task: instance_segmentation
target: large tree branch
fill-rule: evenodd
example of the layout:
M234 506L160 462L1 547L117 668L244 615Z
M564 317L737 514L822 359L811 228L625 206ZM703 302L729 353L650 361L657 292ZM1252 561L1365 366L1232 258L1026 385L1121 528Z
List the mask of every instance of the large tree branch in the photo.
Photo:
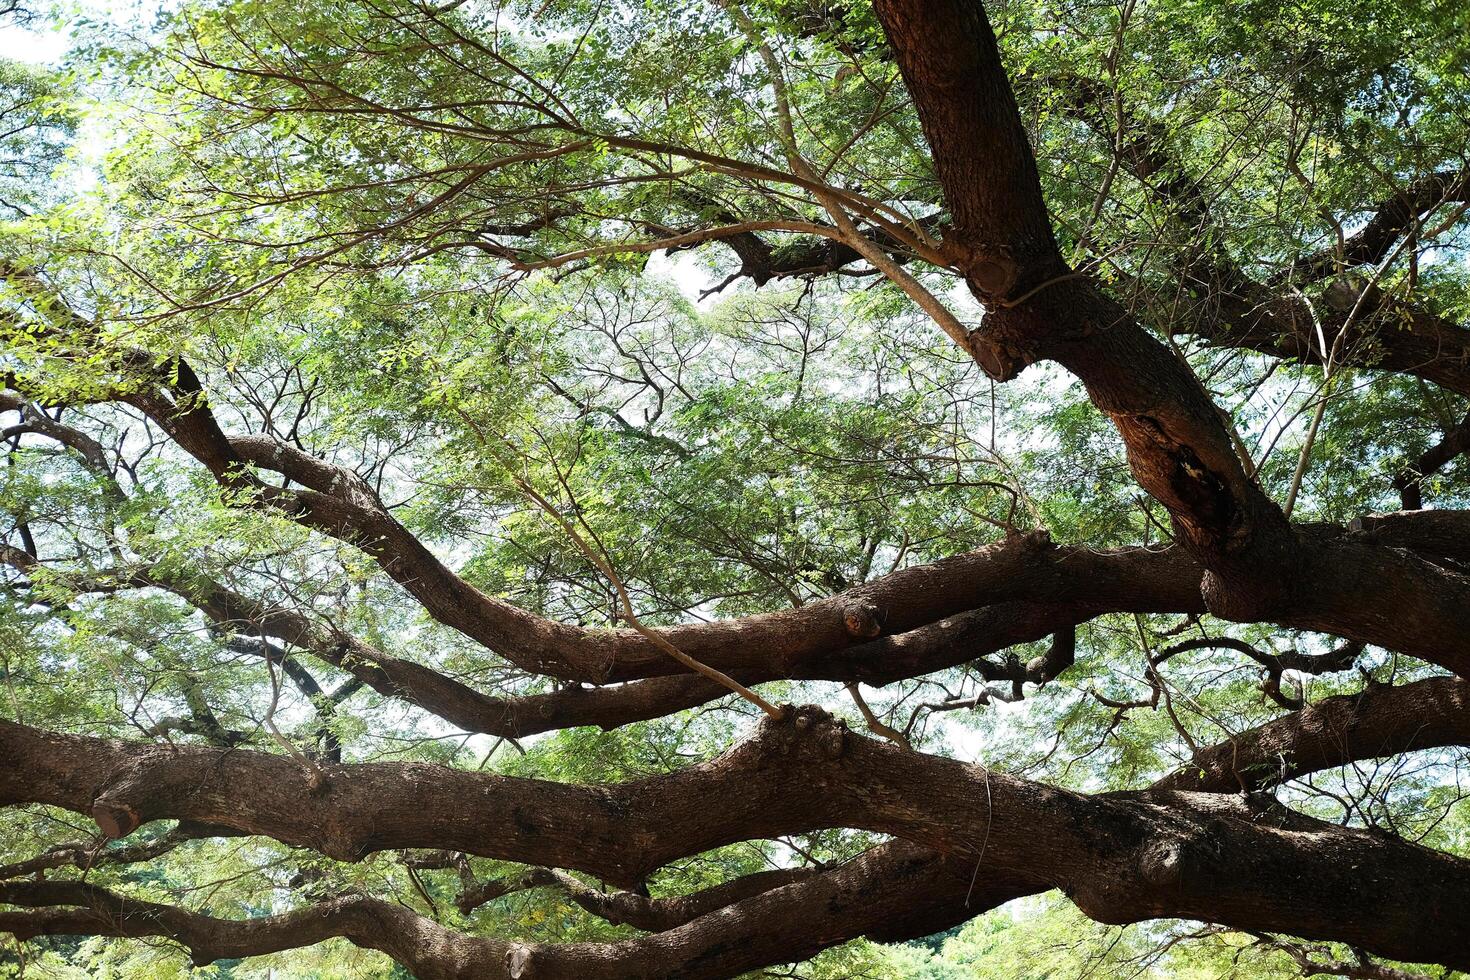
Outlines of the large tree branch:
M1214 792L1253 791L1311 773L1362 760L1390 756L1410 751L1449 746L1470 746L1470 683L1462 678L1436 677L1392 687L1371 683L1357 694L1330 697L1197 752L1188 765L1156 783L1154 787Z
M185 945L196 964L297 948L337 936L386 953L425 980L580 980L585 977L638 978L654 976L727 977L772 964L808 957L831 945L866 934L882 939L908 938L943 930L1006 900L1042 887L1025 875L989 872L972 876L968 866L906 843L882 845L837 868L766 889L655 935L611 943L538 944L479 939L455 933L398 905L360 896L343 896L290 913L241 921L224 920L168 906L132 899L76 882L0 884L0 902L29 907L34 911L0 912L0 929L25 939L40 935L161 936Z
M944 247L989 312L971 339L971 351L991 376L1004 379L1040 358L1056 360L1082 380L1093 403L1111 418L1123 438L1133 474L1142 487L1168 508L1180 539L1209 571L1203 587L1211 610L1228 618L1257 619L1269 615L1295 574L1297 557L1286 519L1244 469L1218 411L1188 367L1089 282L1073 275L1056 248L1029 144L984 9L976 0L919 3L912 0L882 0L874 5L893 48L925 132L954 225Z
M1207 609L1226 618L1288 622L1402 650L1462 671L1470 639L1445 644L1442 629L1467 583L1388 551L1356 547L1363 570L1395 574L1417 628L1402 632L1362 601L1364 576L1350 577L1338 565L1350 547L1343 542L1318 543L1293 531L1278 508L1244 472L1218 413L1189 369L1115 307L1103 332L1076 337L1065 326L1106 300L1091 286L1071 279L1041 291L1024 303L993 309L987 319L1039 312L1024 329L1033 353L1058 343L1056 358L1083 377L1095 402L1112 416L1127 444L1131 465L1141 484L1169 507L1182 542L1205 569L1201 588ZM176 359L171 378L121 396L158 422L228 490L365 549L434 616L534 673L595 683L661 675L677 669L660 645L636 630L594 631L552 622L485 594L451 570L395 518L357 474L266 436L227 436L215 420L195 371ZM966 609L1013 599L1116 602L1118 592L1137 593L1131 581L1116 592L1077 580L1086 553L1071 554L1071 574L1059 576L1060 562L1034 560L1038 538L1032 534L920 569L906 569L839 596L794 610L737 620L666 628L658 635L689 656L731 676L844 648L880 632L906 632ZM904 69L927 127L957 123L948 116L958 110L972 124L1017 128L1011 151L1025 150L1025 138L982 12L971 0L955 0L977 33L957 43L963 32L936 30L925 14L901 13L897 29L910 31L915 61ZM954 232L962 242L1021 232L990 212L984 195ZM1035 180L1034 165L997 156L995 177L1003 186ZM247 466L278 472L306 489L281 489L258 480ZM959 85L957 102L931 119L924 105ZM1007 90L1003 106L978 109L970 104L998 84ZM1338 587L1301 594L1300 583L1325 571ZM977 92L970 76L950 77L966 65L991 77ZM1026 263L1002 249L985 262L1005 260L1018 275ZM1189 609L1197 600L1185 599L1166 608ZM945 192L956 197L972 193L968 185ZM1182 581L1155 592L1175 596ZM147 360L135 351L124 358L131 363ZM950 573L956 580L946 588L935 588ZM970 278L982 299L988 287ZM1032 219L1047 224L1044 206ZM896 44L902 68L905 45Z
M1470 674L1470 637L1454 627L1470 594L1470 578L1365 536L1289 526L1279 510L1243 472L1213 407L1186 368L1138 329L1113 328L1106 336L1126 346L1151 345L1173 372L1183 371L1193 392L1182 411L1212 414L1200 430L1218 435L1246 490L1237 497L1188 446L1167 436L1168 426L1151 416L1114 416L1121 427L1151 444L1132 456L1135 471L1164 480L1178 495L1175 525L1203 572L1178 550L1106 552L1052 547L1043 532L1015 537L961 556L898 572L800 609L734 620L666 628L660 634L693 658L736 676L780 665L789 677L801 661L828 656L876 634L914 631L963 610L1014 600L1044 600L1099 611L1195 611L1200 604L1221 617L1249 621L1272 620L1395 649ZM590 631L551 622L485 595L458 577L382 509L313 489L329 506L312 505L311 513L347 509L325 529L365 547L440 620L458 628L531 671L562 677L597 663L597 680L619 680L667 673L673 668L664 653L636 631ZM272 458L283 472L311 488L349 485L353 477L286 446L266 451L252 438L236 438L254 462ZM1098 355L1109 374L1127 373L1147 361L1112 350ZM1251 546L1251 520L1241 508L1262 513L1270 531ZM1160 398L1135 379L1120 382L1138 397ZM1226 521L1210 530L1195 520L1206 515L1199 507ZM1432 556L1444 543L1417 542L1413 546ZM1393 582L1392 596L1373 588L1373 582Z
M1456 458L1470 450L1470 414L1467 414L1457 425L1445 432L1441 440L1410 463L1393 481L1394 486L1400 493L1403 510L1416 511L1423 507L1422 487L1425 479L1437 472Z
M1388 549L1395 549L1434 559L1444 559L1461 566L1470 566L1470 511L1450 510L1418 510L1368 514L1355 519L1349 526L1350 538Z
M673 929L713 912L767 891L820 874L822 869L815 867L773 869L741 876L692 894L655 898L625 890L601 891L564 872L548 868L532 869L518 879L507 881L496 879L478 883L462 892L454 904L465 912L510 892L539 887L551 887L563 892L582 909L613 924L627 924L644 931L659 932Z
M1324 278L1333 272L1383 260L1400 237L1412 229L1422 214L1450 200L1463 200L1470 189L1470 173L1450 170L1422 177L1376 208L1372 219L1354 237L1306 258L1264 284L1251 279L1221 247L1222 235L1211 214L1211 195L1169 148L1165 127L1114 103L1114 95L1100 82L1074 75L1051 74L1032 80L1060 95L1062 109L1085 123L1117 151L1130 173L1171 209L1172 217L1202 245L1181 264L1182 279L1209 299L1206 308L1172 329L1201 336L1218 346L1235 346L1305 363L1322 364L1328 353L1320 345L1318 327L1332 335L1347 332L1339 360L1419 377L1470 396L1470 332L1416 305L1373 296L1350 324L1347 316L1358 304L1357 289L1346 279L1328 288L1316 315L1292 287Z
M1202 590L1208 610L1227 619L1288 622L1425 656L1460 672L1470 671L1470 641L1450 626L1463 609L1470 580L1415 557L1346 538L1321 537L1294 530L1243 467L1220 415L1188 367L1088 283L1071 277L1055 248L1026 138L983 8L974 0L921 4L903 0L880 0L876 6L924 127L955 226L946 246L961 252L955 260L989 311L972 347L983 365L999 376L1042 356L1056 360L1082 379L1094 404L1110 415L1124 439L1134 477L1169 510L1179 539L1206 569ZM1378 589L1390 581L1395 601L1407 599L1416 607L1405 631Z
M888 844L834 871L795 869L749 876L688 896L652 900L629 892L602 893L551 869L534 869L516 883L490 882L466 895L466 909L520 887L559 886L591 913L648 930L670 930L693 922L719 908L727 912L676 934L599 948L519 945L514 949L528 976L562 976L558 970L597 969L596 976L642 975L639 969L665 973L679 962L681 976L721 976L804 955L864 932L882 941L896 941L937 931L1006 900L1047 887L1029 876L942 858L937 853L908 844ZM1467 744L1464 680L1437 678L1397 688L1370 687L1357 696L1333 698L1197 754L1194 764L1157 785L1222 792L1248 790L1356 759L1445 744ZM186 945L200 964L227 955L251 955L314 941L315 933L297 931L294 917L279 918L266 933L237 930L237 924L63 886L45 892L23 891L3 896L10 904L76 904L79 909L0 914L0 926L24 937L41 934L162 935ZM425 946L401 940L419 933L389 921L361 934L343 927L351 918L336 920L331 935L377 937L361 944L389 952L420 975L430 976L429 950L475 951L475 969L486 971L510 960L512 946L484 947L477 941L445 933L446 942ZM115 852L119 860L144 860L159 846L154 842ZM85 854L59 851L44 858L46 868L84 860ZM726 946L727 933L714 922L738 921L743 940ZM311 910L330 918L337 900ZM30 863L13 868L16 874L30 873ZM760 909L752 908L751 896L761 896ZM851 892L849 901L831 897Z
M167 428L177 444L204 463L235 499L259 502L307 526L362 547L433 616L531 672L569 680L602 683L668 674L679 669L659 646L635 630L593 630L552 622L485 594L450 569L390 513L356 474L264 436L225 436L199 397L177 410L174 400L133 394L130 399ZM690 657L729 673L789 668L804 659L849 647L882 633L902 633L979 606L1044 595L1048 601L1122 607L1128 611L1174 611L1193 609L1199 601L1186 581L1190 560L1176 551L1132 551L1119 562L1091 549L1053 549L1044 533L1035 532L925 566L904 569L844 593L797 609L720 622L668 627L658 632ZM279 473L305 488L288 490L264 484L246 471L246 464ZM297 643L303 629L287 623L282 638ZM303 646L320 650L322 643L303 642Z
M1464 674L1470 671L1470 637L1454 628L1470 590L1470 578L1400 549L1376 547L1373 537L1287 528L1271 548L1296 576L1275 582L1264 571L1239 587L1204 573L1203 599L1196 587L1202 573L1180 549L1104 551L1052 547L1043 533L1017 536L951 559L899 571L837 596L798 609L732 620L665 628L659 634L692 657L749 684L780 677L821 677L849 681L869 678L819 672L815 666L876 635L915 632L958 613L998 603L1038 600L1071 610L1052 611L1049 633L1103 611L1192 612L1203 606L1228 618L1266 619L1397 649ZM187 411L169 416L183 448L219 440L235 459L281 473L308 489L289 492L264 485L232 464L216 475L232 489L248 478L263 498L301 522L363 547L435 617L492 648L526 670L557 677L600 682L664 675L677 668L660 648L635 630L591 631L550 621L490 597L457 575L394 518L356 474L266 437L224 435L196 396ZM404 691L417 691L426 706L439 705L472 730L509 731L519 706L492 699L420 665L387 659ZM576 712L577 703L633 717L608 703L628 699L651 707L650 693L684 707L706 698L698 685L669 685L625 695L569 696L534 704L533 711ZM315 650L336 649L341 640L308 637L304 618L279 637ZM895 680L958 662L933 658L934 640L928 642L929 667L886 675ZM1219 552L1200 559L1207 568L1226 567L1243 576L1242 554L1219 566ZM1190 487L1203 472L1184 459L1185 470L1168 479ZM1227 487L1213 484L1223 512L1232 510ZM1269 615L1239 600L1252 596L1269 606ZM1374 582L1394 582L1393 595L1378 594ZM271 620L256 608L241 619ZM1198 557L1201 538L1186 535ZM912 641L896 647L925 648Z
M151 860L191 840L213 837L236 836L235 832L223 827L182 822L154 839L111 848L106 838L91 842L74 842L55 845L33 858L0 866L0 880L31 876L42 877L46 871L70 866L86 871L99 866L134 864Z
M1447 170L1426 175L1413 181L1377 205L1369 219L1358 232L1340 242L1298 260L1293 267L1272 280L1273 286L1312 282L1360 265L1376 263L1382 260L1402 236L1412 232L1424 216L1447 202L1470 202L1470 170Z
M1296 297L1278 297L1253 284L1222 290L1197 279L1200 288L1208 292L1212 301L1207 309L1172 328L1178 333L1196 334L1214 346L1240 348L1320 366L1327 360L1318 333L1318 325L1326 336L1343 335L1341 363L1355 363L1378 370L1417 376L1456 393L1470 396L1470 330L1415 304L1387 298L1375 293L1358 303L1362 287L1345 280L1328 288L1317 308L1316 323L1310 309ZM1347 316L1356 308L1357 315L1350 324Z
M1189 581L1199 570L1177 549L1127 549L1115 552L1053 548L1042 536L1008 542L948 570L925 565L890 591L859 589L826 603L844 630L830 646L791 653L757 646L739 648L737 661L726 647L716 648L715 660L748 685L786 679L857 681L880 685L928 674L1064 631L1103 612L1199 612L1203 608ZM687 674L651 677L612 686L565 685L543 694L502 697L488 695L428 667L387 654L345 633L319 624L294 609L262 602L201 575L162 575L146 567L124 569L112 575L69 576L18 549L0 545L0 561L32 574L43 566L85 592L154 587L182 596L223 628L249 636L268 637L299 647L387 696L402 698L466 730L515 737L584 724L610 728L706 703L729 693L723 686ZM966 591L987 604L903 631L863 641L862 637L890 626L888 613L872 599L898 604L907 614L891 616L899 624L926 618L909 608L907 596L953 589L952 601L939 596L939 612L966 605ZM759 628L749 642L757 645L774 630L760 620L772 618L802 629L804 616L754 617ZM1036 575L1034 590L1057 600L1031 603L1006 597L1030 592L1022 579ZM1003 678L1038 683L1051 678L1024 673ZM748 621L716 624L719 628L739 631ZM997 666L986 679L1003 679Z
M124 835L145 821L169 817L216 822L351 860L376 849L433 846L536 864L584 869L612 881L631 882L670 860L739 840L843 826L888 833L1063 888L1086 913L1110 923L1171 915L1352 943L1387 956L1466 966L1470 931L1457 911L1470 901L1470 863L1376 834L1320 823L1252 798L1166 791L1085 796L858 737L816 709L790 709L782 721L762 723L755 737L710 762L667 776L611 786L572 786L416 765L325 766L310 774L293 760L251 752L155 747L51 733L0 723L0 745L11 764L0 772L0 802L41 802L91 814L107 834Z

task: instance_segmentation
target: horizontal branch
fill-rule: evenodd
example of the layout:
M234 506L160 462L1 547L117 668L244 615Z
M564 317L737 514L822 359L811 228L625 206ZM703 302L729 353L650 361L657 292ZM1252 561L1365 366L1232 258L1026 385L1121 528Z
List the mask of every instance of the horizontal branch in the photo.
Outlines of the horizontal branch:
M698 675L680 674L642 679L611 686L564 685L545 693L504 697L488 695L424 665L393 657L345 633L321 625L293 609L261 602L201 575L161 575L149 568L124 569L111 574L71 576L18 550L0 544L0 562L30 573L44 567L78 590L112 592L124 588L159 588L188 600L221 627L247 636L272 638L300 647L386 696L401 698L467 731L517 738L545 731L588 725L609 729L704 704L730 693L726 687ZM1190 612L1187 590L1174 589L1155 601L1148 592L1176 567L1177 552L1139 550L1130 552L1104 553L1074 551L1070 556L1088 560L1072 568L1066 554L1057 559L1073 585L1062 593L1090 590L1086 578L1096 575L1110 587L1108 604L1089 600L1046 603L1007 601L952 615L913 630L819 652L794 661L772 656L735 672L741 683L756 684L788 679L868 682L877 687L971 662L1006 648L1069 631L1077 624L1105 611ZM1016 671L982 661L978 667L987 680L1044 683L1066 665L1025 665ZM870 607L859 602L837 613L851 619L874 616Z
M507 893L528 888L549 887L559 890L584 910L614 925L626 924L647 932L661 932L676 928L710 913L787 884L808 879L823 872L815 867L773 869L741 876L692 894L654 898L631 891L601 891L562 871L538 867L511 881L493 880L478 883L456 898L456 906L465 912Z
M482 592L448 567L392 515L360 477L267 436L225 436L198 396L182 399L132 395L129 399L163 427L180 446L204 464L235 500L266 506L306 526L360 547L440 621L486 646L527 671L566 680L603 683L663 675L679 670L660 646L635 630L594 630L549 621ZM795 609L732 620L668 627L658 633L692 658L735 676L746 670L788 670L803 659L849 647L882 633L902 633L980 606L1019 598L1084 603L1127 611L1191 611L1198 606L1198 572L1178 549L1126 549L1115 552L1053 548L1044 532L1034 532L924 566L900 570L842 594ZM285 490L264 484L246 471L250 465L278 473L306 489Z
M1184 547L1105 551L1052 547L1043 531L1022 535L929 565L903 569L836 596L782 612L664 628L657 635L699 662L742 680L745 671L791 677L805 660L838 652L878 635L905 633L977 607L1015 600L1091 606L1095 611L1178 612L1208 610L1229 619L1275 621L1387 646L1461 672L1470 672L1470 637L1452 627L1470 593L1470 580L1392 549L1369 547L1365 539L1325 540L1293 529L1240 470L1229 440L1212 450L1214 464L1195 454L1201 445L1158 414L1182 412L1177 425L1219 427L1194 380L1170 376L1169 384L1192 386L1190 397L1169 408L1161 379L1142 384L1117 372L1123 362L1132 371L1158 353L1140 332L1112 328L1091 341L1109 348L1082 355L1119 383L1125 404L1093 393L1126 435L1150 446L1130 448L1136 474L1152 467L1143 482L1164 481L1150 491L1177 498L1171 505ZM596 684L663 675L679 670L659 644L635 630L593 630L550 621L483 593L448 567L394 517L360 476L265 435L226 435L210 413L198 377L181 361L174 362L178 383L126 398L159 423L237 499L255 503L364 549L433 616L533 673ZM1396 583L1393 610L1414 625L1404 630L1363 586L1365 574ZM305 489L283 489L260 482L247 467L275 471ZM1218 533L1244 540L1260 529L1256 545L1215 549L1204 538ZM467 714L484 715L501 707L476 703ZM1225 523L1205 529L1203 507ZM439 695L463 699L464 691Z
M1177 552L1134 549L1113 558L1113 553L1051 548L1044 534L1031 534L918 568L904 569L837 596L796 609L726 621L664 628L660 634L689 656L739 678L741 671L793 665L810 656L851 646L880 632L899 633L993 602L1042 596L1062 602L1096 600L1107 605L1129 605L1129 611L1174 610L1199 604L1188 581L1177 578L1189 561ZM261 437L234 437L230 442L247 462L282 473L311 490L300 498L305 508L291 515L305 524L358 545L378 559L384 570L419 600L430 614L534 673L594 683L665 674L678 669L663 650L635 630L590 630L547 621L486 595L455 574L369 496L354 475Z
M693 924L676 934L601 946L492 945L445 932L445 942L427 945L412 941L424 920L377 922L371 930L355 932L353 916L336 916L338 905L362 899L333 900L309 911L333 922L331 933L389 953L421 976L461 976L432 958L452 949L454 962L465 963L473 951L476 976L507 976L513 953L523 976L642 976L649 975L724 976L783 960L812 954L825 946L866 933L881 941L899 941L936 932L1004 901L1046 888L1046 884L1024 875L942 858L937 852L897 842L877 848L856 861L833 870L790 869L745 876L693 895L653 900L630 892L601 893L560 872L535 868L516 881L479 883L459 903L465 910L516 889L545 886L561 887L583 908L606 919L660 932ZM1442 744L1465 744L1470 735L1464 680L1436 678L1396 688L1370 687L1357 696L1332 698L1197 754L1193 765L1160 782L1157 787L1227 792L1257 789L1283 779L1359 759ZM75 890L69 885L42 893L32 890L0 895L9 904L66 902L83 908L0 914L0 927L23 937L42 934L161 935L184 944L200 964L228 956L253 955L316 941L318 933L299 928L299 915L271 918L268 929L239 929L239 924L185 913ZM145 859L159 844L154 842L110 852L120 860ZM44 858L45 867L57 867L76 856L58 849ZM695 922L718 908L726 911L709 922ZM740 942L727 943L729 928L739 933ZM11 870L28 875L30 863ZM851 893L846 902L829 896Z
M1311 820L1258 798L1159 790L1087 796L859 737L817 709L802 708L760 725L754 737L709 762L665 776L609 786L575 786L413 764L327 765L311 773L292 759L239 750L149 746L52 733L0 722L0 746L12 764L0 773L0 802L51 804L91 815L106 834L121 837L149 820L172 818L212 822L351 860L376 850L433 846L526 863L586 870L612 882L632 883L671 860L739 841L843 826L884 833L1062 888L1087 914L1107 923L1175 916L1346 942L1392 957L1470 966L1470 928L1458 913L1470 900L1470 863L1394 839ZM1362 908L1393 909L1392 915L1362 916Z
M1207 313L1174 325L1175 333L1196 335L1216 347L1239 348L1319 366L1325 361L1317 327L1329 338L1344 334L1342 362L1379 370L1416 376L1459 394L1470 396L1470 330L1414 304L1377 295L1358 305L1359 287L1344 281L1329 288L1314 312L1298 298L1275 296L1252 284L1214 292ZM1351 324L1347 320L1353 309L1359 310Z
M971 874L971 867L907 843L884 844L837 868L764 889L666 931L621 942L564 944L517 943L473 938L447 929L401 906L363 896L342 896L289 913L241 921L220 919L164 905L126 898L102 889L75 882L0 884L0 903L31 907L32 911L0 913L0 928L23 940L43 935L157 936L185 946L196 965L295 948L338 937L387 954L425 980L579 980L583 978L728 977L764 966L809 957L829 946L866 934L889 940L927 935L948 928L1011 898L1040 889L1033 878L1001 873Z
M237 836L236 832L224 827L181 822L169 831L150 840L119 847L109 847L107 838L91 842L72 842L53 846L34 858L0 866L0 880L42 875L45 871L71 866L86 871L98 866L135 864L154 859L188 841L211 837Z
M1348 526L1354 538L1384 547L1407 550L1418 554L1470 565L1470 511L1446 510L1418 510L1368 514L1357 518Z

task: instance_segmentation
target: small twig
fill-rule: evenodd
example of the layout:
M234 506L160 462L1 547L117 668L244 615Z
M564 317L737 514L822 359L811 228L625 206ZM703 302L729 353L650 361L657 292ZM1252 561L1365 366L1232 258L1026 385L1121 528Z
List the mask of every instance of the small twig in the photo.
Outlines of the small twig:
M263 720L263 725L275 741L290 755L303 765L310 774L309 781L313 789L320 787L325 779L325 773L321 767L283 735L274 723L274 716L278 705L281 689L279 678L275 671L273 660L267 656L265 660L271 687L271 698Z
M784 713L751 689L718 669L705 664L686 654L659 632L644 625L634 611L629 594L623 582L607 560L597 552L555 508L520 476L512 472L512 478L524 493L562 528L583 553L609 579L617 594L627 624L681 664L719 683L758 707L770 717L780 719Z
M861 693L857 682L850 682L845 685L847 689L870 731L904 748L912 750L912 745L908 738L901 732L879 719L863 697Z
M629 626L679 663L727 688L758 707L769 717L780 720L785 713L753 690L718 669L705 664L683 652L658 631L648 627L638 618L623 580L614 569L609 558L591 545L560 512L511 466L506 466L507 472L519 489L554 521L558 524L583 554L598 568L614 587L625 619ZM461 417L477 435L483 444L498 456L496 445L487 438L479 426L463 412L459 411ZM514 447L502 436L499 441L514 454Z
M992 305L1007 309L1011 309L1019 306L1042 291L1062 282L1090 276L1090 271L1073 271L1052 278L1041 283L1017 297L1010 299L993 301Z

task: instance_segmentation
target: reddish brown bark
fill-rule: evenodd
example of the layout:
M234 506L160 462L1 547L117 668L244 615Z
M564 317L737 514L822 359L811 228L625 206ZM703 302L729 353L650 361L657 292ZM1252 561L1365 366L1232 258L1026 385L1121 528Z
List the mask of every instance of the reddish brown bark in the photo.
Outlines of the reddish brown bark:
M632 882L670 860L736 841L844 825L886 833L1061 888L1089 915L1109 923L1173 916L1347 942L1387 956L1467 965L1470 931L1457 911L1470 901L1470 863L1380 835L1320 823L1261 799L1159 790L1088 797L861 738L815 709L788 709L785 720L763 723L755 737L709 763L667 776L612 786L574 786L415 765L326 766L312 773L293 760L251 752L140 746L0 724L0 746L10 764L0 777L0 803L40 802L90 814L106 835L123 836L150 819L174 818L213 823L354 860L369 851L430 845L531 863L583 869L613 881Z
M1218 792L1253 791L1310 773L1366 759L1385 757L1428 748L1470 745L1470 683L1461 678L1436 677L1394 687L1371 684L1358 694L1333 696L1196 753L1190 764L1155 784L1156 788Z
M623 943L533 946L462 937L395 905L347 895L286 915L235 923L137 901L71 881L0 883L0 927L22 937L61 933L171 937L202 961L279 950L336 936L388 953L423 977L722 976L809 954L858 934L899 939L940 929L1007 898L1057 886L1100 922L1178 917L1336 941L1393 957L1470 967L1470 863L1387 836L1309 820L1253 792L1326 766L1469 741L1464 679L1440 677L1315 703L1208 749L1150 790L1088 796L858 737L816 709L792 709L719 758L670 775L611 786L568 785L418 765L325 765L255 752L115 742L0 723L0 805L47 804L89 815L107 837L125 837L148 821L177 818L215 833L259 834L347 861L384 849L434 847L531 864L590 912L658 931ZM1116 426L1138 484L1169 510L1179 546L1097 551L1027 535L885 577L795 610L661 631L680 650L749 684L788 678L885 683L943 669L1019 643L1059 636L1051 655L992 674L1016 684L1046 682L1071 665L1071 629L1101 612L1180 612L1311 629L1409 654L1470 677L1470 535L1464 513L1373 514L1348 528L1291 526L1241 461L1220 414L1186 364L1087 278L1075 275L1058 253L1028 140L984 10L975 0L877 0L876 8L922 124L948 211L927 225L988 312L966 347L999 380L1045 358L1067 367ZM641 633L587 630L539 618L474 588L405 528L358 475L264 436L226 434L188 363L123 356L149 383L115 395L145 413L238 499L364 549L434 617L531 672L575 684L547 694L501 699L212 582L169 582L135 570L112 584L171 589L215 619L298 645L382 692L407 699L467 730L513 735L578 724L616 725L722 697L724 687L686 674ZM738 880L701 894L665 900L585 890L553 869L574 868L629 887L668 862L733 842L840 827L900 837L839 868ZM1354 309L1353 359L1470 392L1470 331L1342 282L1324 298L1339 327ZM1183 273L1218 299L1219 321L1197 326L1213 340L1309 361L1324 357L1300 310L1212 253ZM1420 180L1388 202L1340 249L1306 258L1289 278L1300 282L1385 255L1425 211L1466 191L1461 173ZM1142 122L1119 145L1140 177L1171 170L1157 188L1202 220L1206 197ZM808 254L775 255L751 234L725 236L754 278L800 272ZM42 416L24 423L106 469L102 447ZM11 867L37 872L79 862L71 850ZM815 255L824 270L852 261L845 247L824 245ZM1418 466L1421 476L1462 449L1452 439ZM23 549L9 563L31 571L41 562ZM110 858L148 857L154 845L138 844ZM285 476L285 489L256 474ZM1396 333L1375 335L1394 316Z
M729 977L769 964L812 955L835 942L866 933L878 938L932 934L1039 886L1028 878L996 872L972 876L970 867L906 843L883 845L836 869L766 890L663 932L621 942L566 944L511 943L465 937L397 905L362 896L346 896L282 915L242 921L223 920L121 896L78 883L0 884L0 903L43 907L36 911L0 912L0 928L23 939L43 935L163 936L186 946L197 964L294 948L341 936L362 947L383 951L426 980L577 980L584 978Z

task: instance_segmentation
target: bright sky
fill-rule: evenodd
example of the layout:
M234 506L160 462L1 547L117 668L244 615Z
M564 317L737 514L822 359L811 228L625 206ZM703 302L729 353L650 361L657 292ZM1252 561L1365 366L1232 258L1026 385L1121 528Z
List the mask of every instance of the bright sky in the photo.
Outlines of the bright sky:
M14 17L0 19L0 57L34 63L55 63L65 54L69 38L67 30L57 26L56 20L43 14L47 5L44 0L27 0L25 8L43 12L31 18L30 24L24 27L14 25ZM64 0L60 4L67 19L83 18L96 22L105 21L137 27L152 21L160 10L170 6L172 0Z
M39 22L32 27L40 29L27 29L8 24L0 27L0 57L35 63L55 62L66 50L67 39L65 34L51 29L49 23Z

